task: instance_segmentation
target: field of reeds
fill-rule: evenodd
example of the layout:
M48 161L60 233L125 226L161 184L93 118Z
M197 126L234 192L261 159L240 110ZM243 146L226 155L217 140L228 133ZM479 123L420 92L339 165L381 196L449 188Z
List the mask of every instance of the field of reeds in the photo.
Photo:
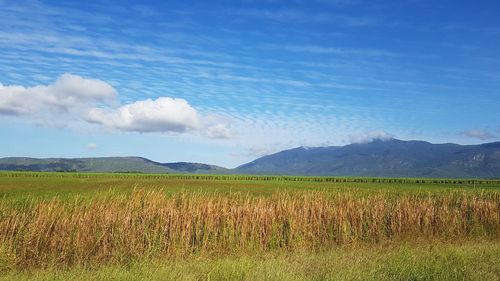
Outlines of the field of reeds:
M464 180L459 183L405 182L387 183L368 180L345 182L305 180L301 181L250 179L149 179L127 176L122 179L99 175L82 178L76 175L42 174L38 177L7 174L0 175L0 272L10 272L56 268L68 270L75 268L100 268L104 266L125 266L142 260L189 261L202 257L257 257L275 253L309 253L313 254L350 249L419 242L426 245L446 241L481 241L497 247L500 239L500 184L494 181L481 184ZM52 193L46 194L45 189L52 189Z

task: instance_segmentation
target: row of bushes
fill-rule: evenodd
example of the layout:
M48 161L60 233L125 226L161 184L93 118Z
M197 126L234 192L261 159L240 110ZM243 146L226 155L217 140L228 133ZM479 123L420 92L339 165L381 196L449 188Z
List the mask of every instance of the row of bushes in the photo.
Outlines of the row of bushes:
M494 179L450 179L404 178L380 178L358 177L328 177L306 176L275 176L253 175L208 175L186 174L145 174L134 172L110 173L87 173L65 172L0 172L0 177L40 177L47 178L51 177L58 178L85 178L106 177L122 179L155 179L159 180L164 179L193 180L225 180L264 181L289 181L312 182L340 182L371 183L392 183L433 184L453 184L482 185L480 184L500 185L500 180Z

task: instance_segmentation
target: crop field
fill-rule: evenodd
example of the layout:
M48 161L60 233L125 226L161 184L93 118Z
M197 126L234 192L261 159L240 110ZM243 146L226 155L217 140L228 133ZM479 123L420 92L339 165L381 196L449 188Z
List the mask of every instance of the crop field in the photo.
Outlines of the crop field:
M213 175L82 174L64 173L0 172L0 280L124 280L418 280L500 280L500 181L471 179L395 179Z

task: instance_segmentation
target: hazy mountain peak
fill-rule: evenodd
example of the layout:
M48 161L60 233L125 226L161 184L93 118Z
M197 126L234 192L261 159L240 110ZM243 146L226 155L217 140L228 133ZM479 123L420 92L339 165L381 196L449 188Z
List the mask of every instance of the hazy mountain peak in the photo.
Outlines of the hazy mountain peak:
M300 147L296 149L286 150L260 158L236 168L239 173L281 174L314 175L349 176L412 177L500 177L500 142L477 145L437 144L417 140L405 141L393 138L381 138L362 143L355 143L339 147Z

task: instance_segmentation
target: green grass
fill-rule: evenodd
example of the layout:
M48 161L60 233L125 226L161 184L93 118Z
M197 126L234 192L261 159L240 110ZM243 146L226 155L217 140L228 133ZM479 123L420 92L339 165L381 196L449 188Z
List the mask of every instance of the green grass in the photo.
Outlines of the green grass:
M5 245L0 247L0 280L319 280L500 280L500 236L468 235L459 238L437 235L438 238L414 237L404 240L385 240L367 244L354 243L331 247L266 250L196 252L185 256L171 257L145 254L139 258L100 264L65 266L55 263L48 266L21 269L12 266L16 257ZM206 197L236 198L240 195L268 198L277 194L310 193L336 196L341 195L362 200L379 196L393 200L398 200L415 195L420 198L453 198L454 194L459 198L491 198L497 209L500 202L495 203L500 193L500 181L494 180L373 179L361 178L221 176L117 174L38 173L0 172L0 220L5 219L12 211L26 211L27 207L54 201L61 202L70 210L82 201L95 202L99 200L126 198L138 191L159 192L173 198L186 195L191 198Z
M40 173L0 172L0 198L23 199L28 197L41 198L49 198L56 197L60 199L79 197L90 197L99 196L110 191L121 193L130 193L137 187L150 190L162 191L168 194L175 194L181 192L197 192L221 194L227 194L237 192L259 196L272 194L276 192L311 191L335 192L379 193L393 193L397 194L409 192L423 193L472 192L476 193L485 192L500 192L500 181L490 180L486 182L469 184L461 180L447 180L451 183L434 183L430 180L416 179L406 179L401 183L374 182L370 179L364 178L342 178L345 182L313 181L326 178L300 177L290 177L226 176L213 176L222 178L222 180L212 179L197 179L189 175L163 175L131 174L90 174L68 173ZM301 181L294 181L289 179L301 179ZM399 179L388 179L396 182ZM205 175L200 177L211 177Z
M500 280L500 242L474 241L461 243L453 242L398 244L388 244L373 246L347 247L323 252L269 253L262 255L249 255L218 257L208 257L204 256L173 260L145 260L131 263L127 265L110 265L97 268L74 268L67 270L50 269L20 272L5 272L0 280L198 280L374 280L406 280L410 281L439 280L443 281L450 280Z

